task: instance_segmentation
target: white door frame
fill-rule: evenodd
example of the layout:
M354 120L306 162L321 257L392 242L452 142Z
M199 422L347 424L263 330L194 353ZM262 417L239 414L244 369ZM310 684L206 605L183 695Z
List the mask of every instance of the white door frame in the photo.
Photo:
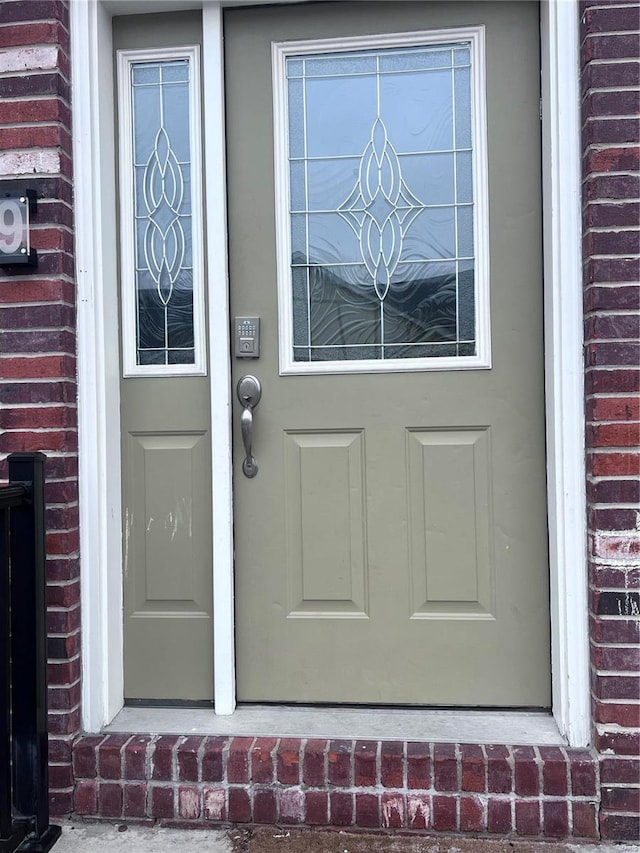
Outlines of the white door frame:
M82 720L85 731L99 731L123 706L122 604L119 387L117 297L111 22L112 14L155 11L155 3L114 0L71 0L71 31L77 287L81 577L83 628ZM561 735L574 747L590 743L583 385L578 0L550 0L541 3L546 412L549 538L550 553L553 713ZM232 714L235 707L231 458L231 394L229 354L222 42L222 4L216 0L163 0L158 9L203 7L203 79L205 108L205 201L208 226L208 251L210 370L212 408L213 530L215 713Z

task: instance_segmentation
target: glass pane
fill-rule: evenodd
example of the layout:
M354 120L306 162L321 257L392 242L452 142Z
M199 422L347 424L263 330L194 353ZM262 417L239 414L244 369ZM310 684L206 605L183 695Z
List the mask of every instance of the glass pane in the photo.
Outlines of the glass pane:
M290 198L291 212L303 212L307 210L306 194L305 162L294 161L290 163L290 188L291 194Z
M148 350L141 350L139 354L138 364L142 366L153 365L164 365L166 364L164 351Z
M366 285L366 271L359 267L326 267L311 267L309 271L310 293L310 342L312 346L367 344L380 342L380 302Z
M468 46L461 48L459 47L454 50L454 63L456 66L467 65L470 63L470 51Z
M152 153L158 128L161 120L161 101L159 95L159 86L134 86L133 97L134 164L145 167Z
M186 59L134 64L132 102L134 179L135 195L134 204L136 247L137 331L137 364L194 364L194 337L191 196L191 155L189 89L189 63Z
M289 155L293 158L305 156L304 127L304 108L303 81L295 79L289 81L288 86L289 118Z
M424 199L426 205L445 205L454 203L454 154L450 153L442 154L435 154L402 156L400 163L403 175L407 183L419 198Z
M144 63L136 64L132 69L132 79L134 84L154 84L159 82L160 72L159 68L156 64L148 65Z
M471 122L469 46L460 44L421 48L395 49L289 59L287 68L303 75L300 80L289 80L289 129L294 361L334 361L368 359L457 357L462 345L475 347Z
M458 203L469 203L473 201L472 174L472 158L471 151L466 151L456 154L456 198Z
M392 134L391 138L396 151L405 153L451 150L453 146L453 114L451 92L451 70L380 75L380 92L381 112Z
M307 77L320 76L341 76L353 74L376 73L376 57L364 54L366 55L332 56L321 58L313 58L305 61L305 72Z
M408 70L424 70L436 68L446 68L451 66L452 62L451 50L444 47L444 46L432 49L405 50L398 53L391 51L380 54L380 71L393 71L404 72Z
M167 307L167 344L170 349L194 348L193 301L192 279L191 271L184 271L176 285L171 302Z
M288 59L286 64L287 74L289 78L295 77L299 77L303 75L303 64L302 60L296 60Z
M413 343L456 340L456 285L454 264L438 264L412 265L406 264L401 268L400 273L384 304L384 343Z
M424 258L435 259L455 258L455 207L435 207L420 211L406 234L403 257L409 260L420 260Z
M359 158L340 158L338 159L316 159L308 162L309 210L313 211L326 210L333 211L338 209L357 181L360 162Z
M311 361L339 361L379 359L382 357L382 352L383 348L380 346L359 346L357 347L337 347L327 348L321 347L315 348L311 348Z
M305 84L306 100L306 151L308 157L331 157L347 155L359 157L369 139L371 130L371 116L376 110L376 77L373 75L364 77L334 77L314 79L307 79Z
M308 264L308 253L306 229L307 225L307 217L304 215L293 215L291 218L291 238L292 264Z
M471 111L470 100L471 96L470 83L470 68L464 67L455 69L455 144L457 148L470 148L472 143L471 134Z
M171 147L178 163L188 163L190 159L190 136L188 123L185 119L184 105L188 102L189 88L187 83L175 83L177 84L163 86L163 116L165 129L171 141Z
M475 337L475 284L474 267L473 262L460 262L458 266L458 333L461 341L474 341Z
M458 355L458 345L449 343L440 343L436 344L387 346L384 349L386 359L395 358L431 358L454 357Z
M180 350L178 349L170 350L168 356L168 364L192 364L194 361L194 348Z
M353 263L359 260L360 246L358 237L351 227L349 222L342 218L339 213L330 213L312 214L307 217L309 232L309 260L311 264Z
M164 63L162 67L162 78L163 82L188 82L189 78L189 66L187 60L180 60L169 63Z
M311 360L309 347L300 347L294 345L293 350L294 362L308 362Z
M294 346L308 344L309 338L308 313L308 268L307 266L293 268L292 273L293 297L293 313L294 317L293 338Z
M473 219L471 207L459 207L457 213L458 257L473 257Z

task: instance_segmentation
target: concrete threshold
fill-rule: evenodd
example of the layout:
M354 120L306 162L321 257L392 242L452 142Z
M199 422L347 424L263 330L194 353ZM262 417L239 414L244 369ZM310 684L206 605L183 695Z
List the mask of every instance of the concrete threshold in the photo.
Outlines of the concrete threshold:
M466 743L497 743L539 746L566 745L551 714L544 712L438 710L434 709L336 708L244 705L228 716L217 715L210 709L124 707L105 729L106 733L116 732L154 734L290 737L331 739L388 740Z

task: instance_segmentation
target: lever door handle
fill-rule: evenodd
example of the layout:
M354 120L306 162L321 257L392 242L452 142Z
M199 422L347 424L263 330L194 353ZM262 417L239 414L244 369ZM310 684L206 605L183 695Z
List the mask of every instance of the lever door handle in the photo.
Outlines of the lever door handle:
M260 401L262 392L261 383L254 375L245 375L238 380L237 389L238 398L243 407L241 418L241 432L245 453L242 468L246 477L251 478L255 477L258 471L258 465L252 453L253 411Z

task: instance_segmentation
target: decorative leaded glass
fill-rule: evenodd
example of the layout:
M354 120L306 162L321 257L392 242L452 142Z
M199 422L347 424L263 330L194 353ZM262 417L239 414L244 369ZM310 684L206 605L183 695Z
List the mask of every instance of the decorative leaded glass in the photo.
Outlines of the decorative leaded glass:
M132 65L132 131L134 182L136 325L136 364L141 365L191 365L195 363L192 231L190 108L190 60L186 59L137 62Z
M470 46L469 42L431 46L288 56L286 60L288 115L288 145L294 362L474 356L476 352L475 284Z

